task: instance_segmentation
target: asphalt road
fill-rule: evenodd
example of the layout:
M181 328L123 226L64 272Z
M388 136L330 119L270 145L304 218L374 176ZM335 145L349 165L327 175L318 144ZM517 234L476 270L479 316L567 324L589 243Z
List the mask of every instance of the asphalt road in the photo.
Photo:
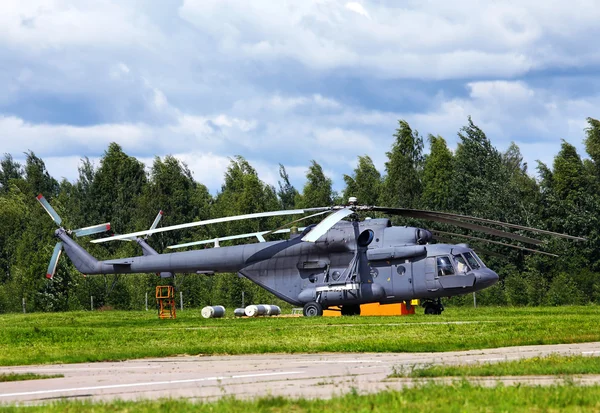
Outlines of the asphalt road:
M272 395L313 398L326 398L353 390L363 393L412 385L411 379L388 379L393 370L426 364L448 364L511 360L555 353L600 356L600 342L591 343L539 346L529 346L441 353L378 353L276 354L241 356L187 356L114 362L78 364L0 367L0 373L29 372L44 374L64 374L63 378L0 383L0 404L10 403L27 404L53 401L62 398L100 400L122 399L127 400L170 398L212 399L227 395L234 395L239 398ZM507 383L524 382L538 384L554 383L555 377L510 377L499 379ZM600 376L593 375L574 379L583 384L600 383ZM499 378L481 379L486 384L498 383Z

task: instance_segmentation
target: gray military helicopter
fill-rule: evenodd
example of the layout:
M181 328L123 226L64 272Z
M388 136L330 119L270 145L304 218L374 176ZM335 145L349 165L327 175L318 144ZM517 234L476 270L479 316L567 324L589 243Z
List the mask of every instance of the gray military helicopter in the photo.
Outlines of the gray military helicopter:
M500 277L486 266L473 249L464 244L441 243L431 244L434 239L441 240L456 234L406 226L394 226L388 218L358 220L360 213L375 213L429 220L535 245L543 243L539 239L494 228L490 225L583 241L583 238L497 221L449 213L409 209L359 205L356 198L350 198L348 205L267 212L227 217L157 228L157 219L149 230L92 240L97 243L119 240L137 240L144 252L144 256L99 261L71 238L72 231L63 228L59 216L41 195L37 198L59 227L55 232L58 241L46 276L52 279L60 252L63 248L77 269L84 274L110 274L155 273L167 276L177 273L212 274L226 272L237 272L290 304L303 307L304 316L320 316L328 307L339 306L343 315L359 315L361 303L409 303L413 299L420 299L426 314L439 314L443 311L442 298L478 291L494 285ZM285 225L289 226L330 212L319 224L309 226L285 240L266 241L264 237L273 233L291 232L288 228L240 235L173 246L168 248L179 248L213 241L216 248L159 254L140 238L154 233L238 220L286 215L310 214ZM218 241L255 236L260 242L219 248ZM86 235L104 231L109 224L86 228ZM549 253L520 246L490 241L494 243L544 254Z

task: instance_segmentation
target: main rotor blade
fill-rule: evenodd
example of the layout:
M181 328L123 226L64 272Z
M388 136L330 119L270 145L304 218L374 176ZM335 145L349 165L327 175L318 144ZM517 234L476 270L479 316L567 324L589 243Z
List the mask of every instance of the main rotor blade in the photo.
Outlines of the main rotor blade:
M493 256L500 258L507 259L508 261L509 257L508 256L498 253L476 247L477 248L471 248L479 254L481 253ZM449 238L444 237L435 235L434 238L438 241L449 244L453 244L456 242L455 241Z
M558 255L542 251L528 248L511 244L501 242L468 235L460 234L453 233L449 232L434 230L430 230L434 235L438 234L450 236L461 237L471 239L488 243L498 245L509 247L521 250L526 251L537 253L554 257L558 257Z
M442 216L434 212L406 209L398 208L372 207L372 210L388 213L393 215L397 215L414 218L423 219L454 225L475 231L477 231L501 237L508 238L535 245L540 245L542 241L534 238L528 237L513 233L500 230L471 223L447 216Z
M465 220L482 223L502 226L510 228L535 232L541 234L559 237L580 241L587 241L586 238L544 230L500 221L492 220L470 216L443 212L411 209L377 207L373 207L373 210L393 210L402 211L426 214L429 216L436 216L459 220ZM410 216L409 214L404 216Z
M148 229L152 230L155 229L162 218L163 214L163 212L161 209L158 214L152 224L150 228Z
M103 223L105 224L101 224L73 230L74 235L78 237L80 237L94 234L104 232L110 230L111 226L110 223Z
M354 211L348 208L344 208L339 210L332 214L327 217L318 224L306 235L302 239L302 241L309 242L314 242L318 239L323 235L332 227L338 222L344 218L354 213Z
M39 194L36 198L38 201L50 216L57 225L60 226L62 222L62 219L48 202L42 194Z
M277 216L286 215L296 215L314 211L330 210L332 207L322 207L318 208L312 208L291 210L275 211L240 215L206 220L158 228L126 234L118 235L111 237L97 239L90 242L94 243L100 243L117 240L162 232L170 231L174 230L225 222L256 218Z
M275 229L276 230L267 231L263 234L261 235L268 235L272 233L278 233L279 230L290 227L291 226L296 223L318 216L328 213L331 210L326 210L324 211L318 212L295 220L287 223Z
M58 242L55 246L53 252L47 271L46 278L51 279L52 279L55 273L57 267L58 261L62 252L62 242Z
M274 234L289 233L291 229L287 228L288 229L281 229L274 231L266 231L250 233L227 236L223 237L204 240L170 246L166 247L170 249L175 249L198 245L209 244L218 242L223 241L246 238L254 237L258 238L260 242L266 242L260 240L260 237L266 235L267 233ZM303 228L298 228L299 232L305 229Z

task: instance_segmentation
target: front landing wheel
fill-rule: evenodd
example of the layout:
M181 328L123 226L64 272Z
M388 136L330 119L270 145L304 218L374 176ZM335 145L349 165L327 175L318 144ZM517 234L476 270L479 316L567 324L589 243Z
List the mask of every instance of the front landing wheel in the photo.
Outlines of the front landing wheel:
M306 304L305 304L303 308L303 315L306 317L311 317L322 316L323 314L323 310L322 305L316 302L310 302Z

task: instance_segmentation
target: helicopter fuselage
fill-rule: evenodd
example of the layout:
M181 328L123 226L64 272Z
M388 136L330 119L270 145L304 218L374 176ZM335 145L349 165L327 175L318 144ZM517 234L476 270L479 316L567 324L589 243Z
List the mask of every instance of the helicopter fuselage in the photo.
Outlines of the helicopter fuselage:
M484 265L474 252L464 244L428 244L431 237L429 231L412 227L392 226L389 219L371 219L360 222L340 221L315 242L304 242L301 235L285 240L155 255L151 255L104 261L98 261L71 239L62 228L55 233L63 242L65 250L78 270L87 274L161 273L205 273L236 272L271 292L283 300L296 306L317 301L323 308L376 302L383 303L397 303L415 299L434 299L473 292L497 283L498 275Z

